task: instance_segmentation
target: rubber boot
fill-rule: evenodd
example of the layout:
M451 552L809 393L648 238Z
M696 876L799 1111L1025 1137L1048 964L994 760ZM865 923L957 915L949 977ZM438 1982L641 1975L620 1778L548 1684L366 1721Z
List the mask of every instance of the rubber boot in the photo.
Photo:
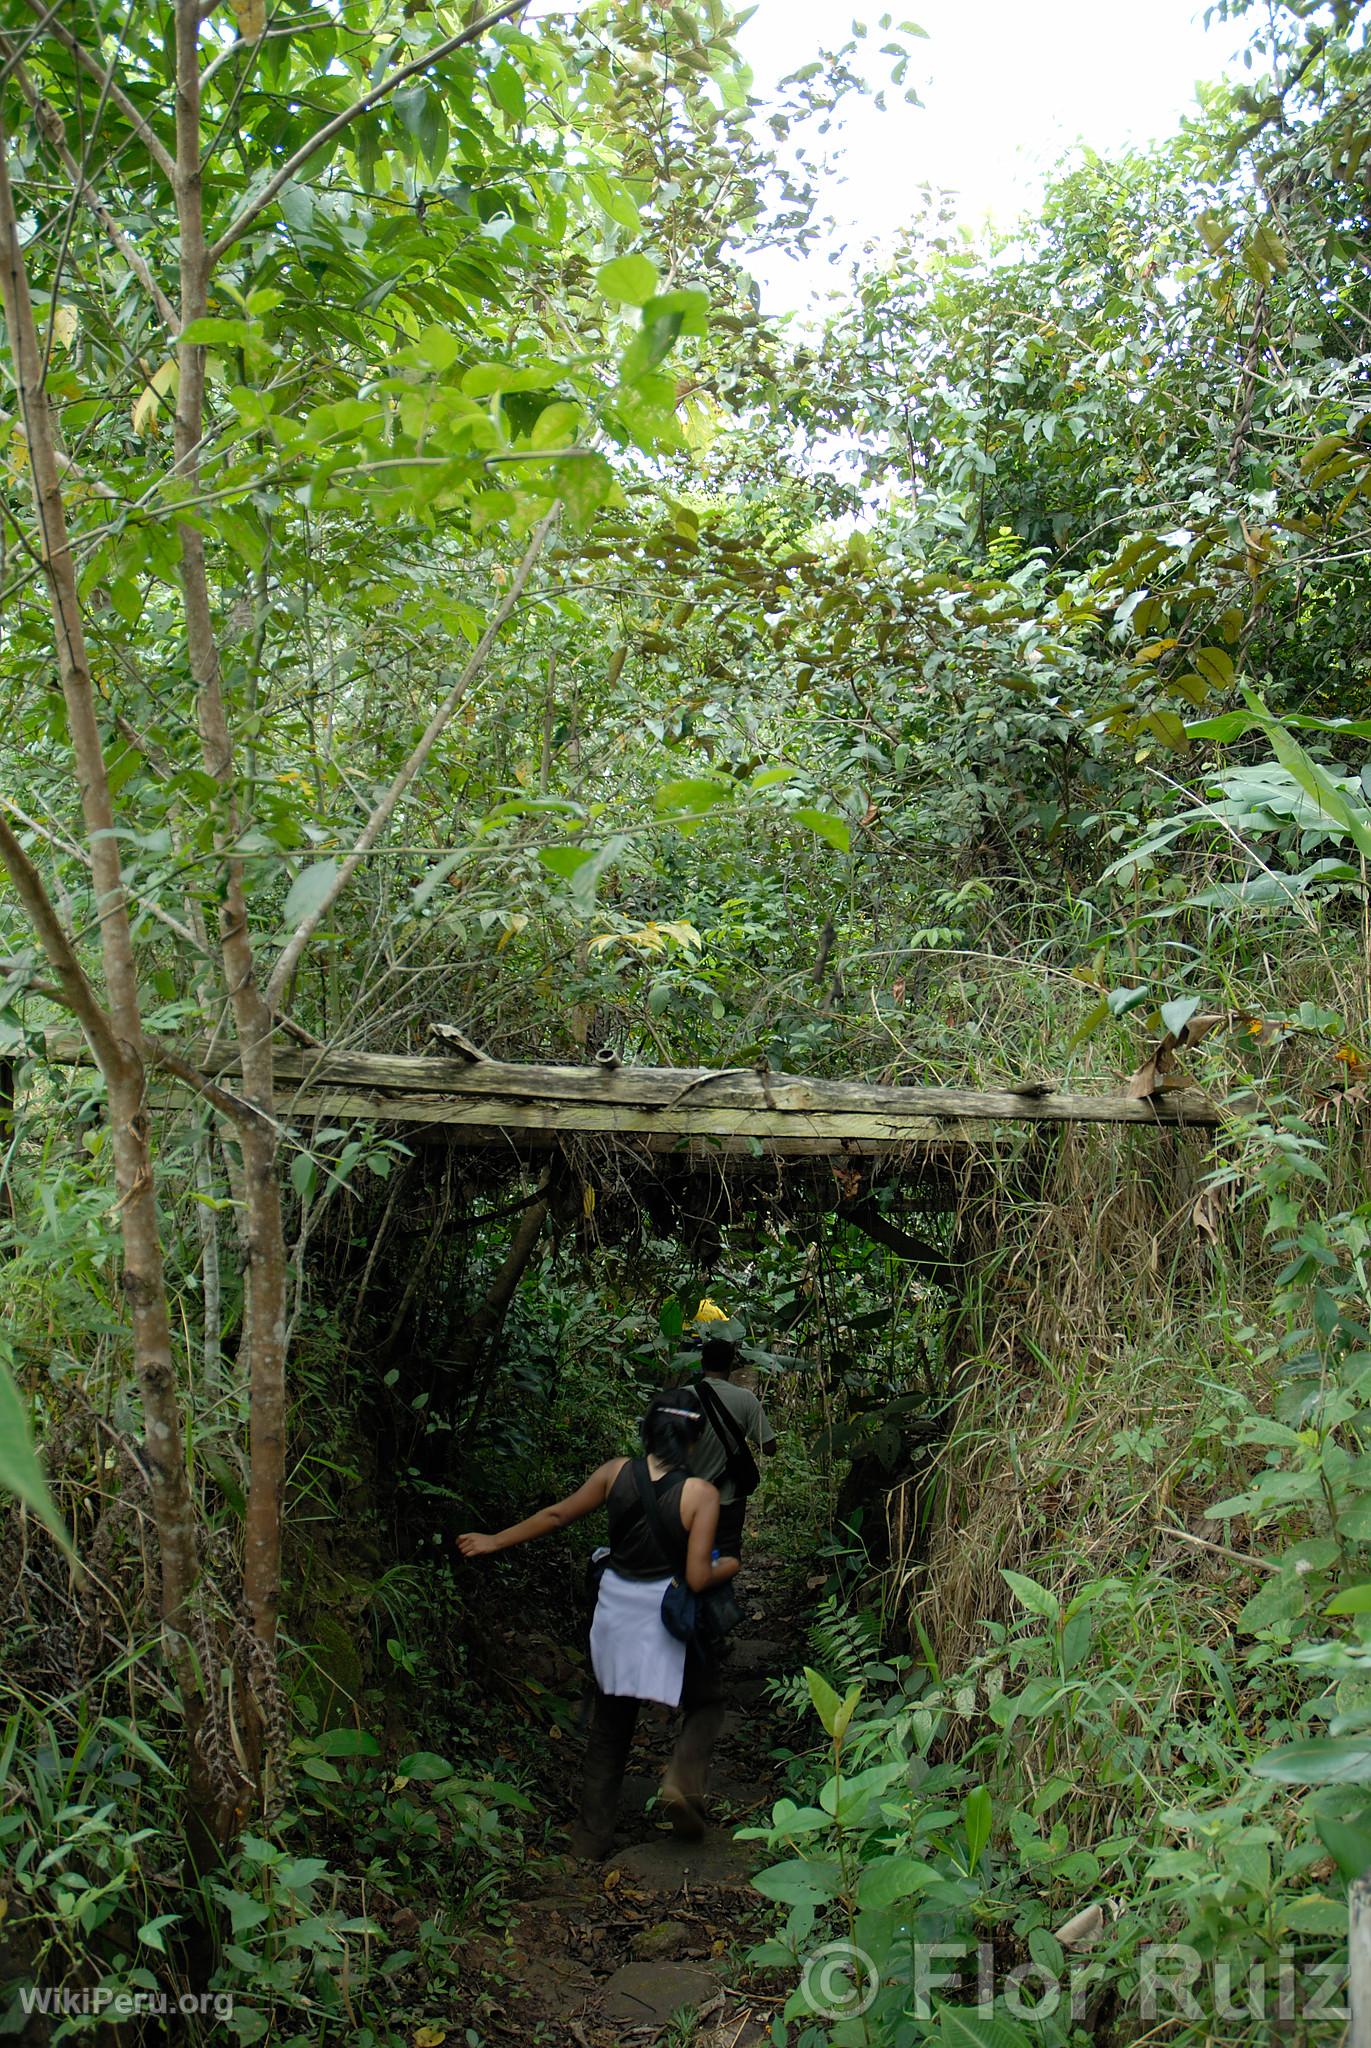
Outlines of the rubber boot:
M597 1692L585 1754L579 1817L570 1834L573 1855L599 1861L612 1850L621 1789L638 1710L637 1700L606 1696Z
M684 1840L699 1840L705 1831L705 1796L712 1752L724 1724L726 1710L723 1700L709 1700L689 1710L666 1770L659 1795L660 1803L674 1832Z

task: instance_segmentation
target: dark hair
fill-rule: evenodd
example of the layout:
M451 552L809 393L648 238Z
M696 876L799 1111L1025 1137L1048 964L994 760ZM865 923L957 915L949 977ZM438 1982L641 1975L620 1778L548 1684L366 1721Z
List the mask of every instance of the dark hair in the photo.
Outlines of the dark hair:
M692 1388L683 1387L665 1390L655 1395L641 1421L640 1434L646 1451L671 1467L683 1466L703 1430L704 1416L699 1397Z
M701 1366L706 1371L730 1373L738 1363L738 1345L734 1340L716 1337L706 1337L701 1348Z

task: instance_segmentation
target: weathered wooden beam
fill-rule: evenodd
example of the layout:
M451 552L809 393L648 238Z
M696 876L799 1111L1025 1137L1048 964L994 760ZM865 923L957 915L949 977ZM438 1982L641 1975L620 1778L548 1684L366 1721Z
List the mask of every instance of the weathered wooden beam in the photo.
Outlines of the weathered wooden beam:
M905 1143L966 1145L989 1135L985 1126L920 1117L895 1118L841 1113L766 1112L747 1109L681 1109L664 1113L647 1106L546 1101L467 1102L448 1097L324 1091L282 1096L278 1112L290 1118L326 1117L331 1120L386 1121L437 1125L490 1134L506 1131L647 1136L668 1147L679 1139L729 1143L743 1151L751 1139L770 1149L780 1142L836 1155L850 1143L855 1149L882 1150Z
M274 1064L283 1107L332 1102L339 1113L392 1120L554 1130L668 1132L680 1135L869 1140L885 1145L940 1136L967 1139L977 1124L1083 1122L1218 1126L1224 1114L1198 1090L1178 1090L1144 1101L1123 1096L971 1090L922 1086L894 1087L741 1069L562 1066L339 1052L289 1046L278 1049ZM200 1046L187 1055L209 1075L231 1078L239 1069L233 1050ZM87 1063L86 1044L73 1034L51 1032L46 1040L49 1060Z

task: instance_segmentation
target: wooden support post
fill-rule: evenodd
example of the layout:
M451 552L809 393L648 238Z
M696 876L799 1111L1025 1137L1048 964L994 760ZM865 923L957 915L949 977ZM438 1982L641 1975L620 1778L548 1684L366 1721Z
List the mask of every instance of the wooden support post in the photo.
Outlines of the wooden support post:
M1349 1890L1348 1915L1348 2003L1350 2018L1346 2048L1371 2048L1371 1872L1354 1881Z

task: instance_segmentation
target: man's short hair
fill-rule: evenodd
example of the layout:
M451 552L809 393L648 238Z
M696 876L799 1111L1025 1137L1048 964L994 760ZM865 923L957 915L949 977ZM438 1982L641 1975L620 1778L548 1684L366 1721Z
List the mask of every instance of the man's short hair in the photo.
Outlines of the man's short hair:
M738 1356L738 1345L734 1340L708 1336L701 1346L701 1362L703 1370L729 1373L736 1367Z

